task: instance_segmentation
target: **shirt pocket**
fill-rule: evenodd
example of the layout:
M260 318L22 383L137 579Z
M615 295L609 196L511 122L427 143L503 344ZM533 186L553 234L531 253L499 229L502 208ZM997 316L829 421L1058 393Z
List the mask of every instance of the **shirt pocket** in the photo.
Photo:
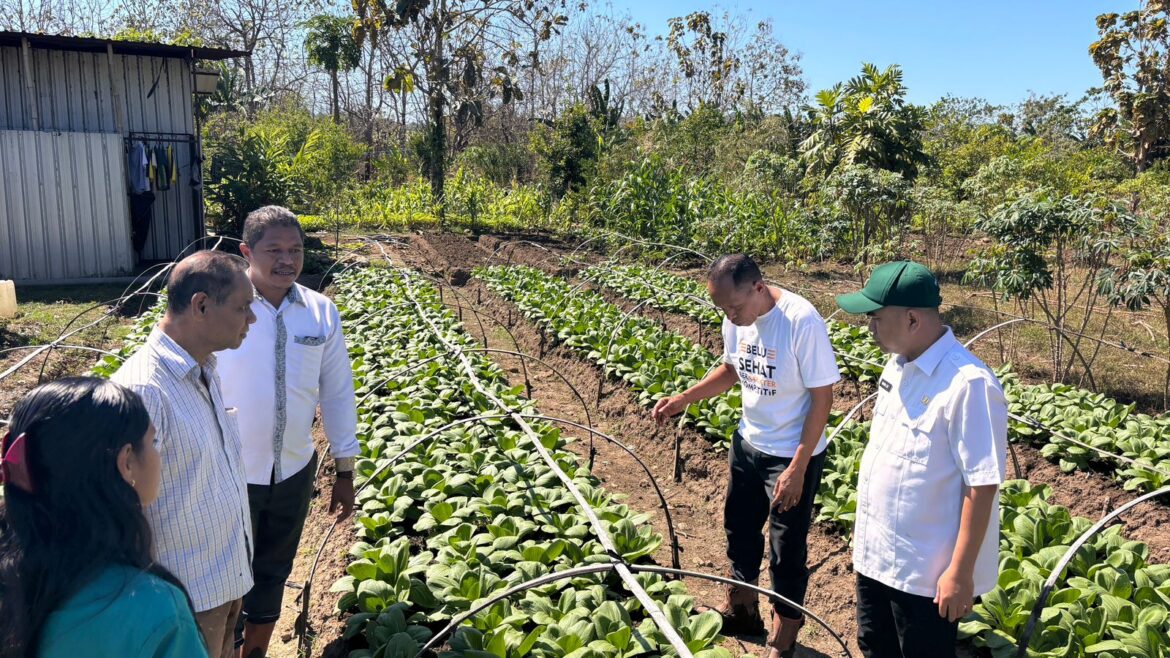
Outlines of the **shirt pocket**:
M931 437L938 415L928 410L916 418L910 418L904 410L898 410L890 425L896 428L897 435L889 443L888 449L894 455L899 458L918 465L925 466L929 462L932 445Z
M311 344L301 343L299 337L288 344L288 348L286 368L286 378L289 385L299 389L316 391L318 387L322 357L324 349L324 338L319 343Z

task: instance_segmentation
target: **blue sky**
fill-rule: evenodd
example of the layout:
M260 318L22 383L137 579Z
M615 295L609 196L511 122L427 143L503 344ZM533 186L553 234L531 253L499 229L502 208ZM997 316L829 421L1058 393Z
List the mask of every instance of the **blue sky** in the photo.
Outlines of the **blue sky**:
M1102 80L1086 49L1097 37L1095 17L1103 12L1124 12L1137 8L1137 1L1096 0L980 0L975 2L908 0L802 0L744 1L719 5L691 0L647 0L614 7L646 26L649 34L666 33L666 19L700 10L719 11L726 9L755 21L772 17L777 38L791 50L800 52L806 80L812 93L857 74L864 60L883 66L894 63L902 65L909 101L926 104L946 95L983 98L996 104L1011 104L1026 99L1029 94L1067 93L1072 101Z

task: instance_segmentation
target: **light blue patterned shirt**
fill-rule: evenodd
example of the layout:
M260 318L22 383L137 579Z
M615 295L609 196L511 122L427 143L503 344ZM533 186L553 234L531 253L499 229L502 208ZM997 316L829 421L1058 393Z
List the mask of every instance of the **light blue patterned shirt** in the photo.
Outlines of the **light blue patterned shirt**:
M129 358L111 378L141 395L157 431L155 440L163 462L159 498L144 510L154 533L157 560L185 584L197 613L209 610L242 597L253 585L251 566L251 525L239 432L234 410L225 409L214 354L201 367L182 347L156 327L145 345Z

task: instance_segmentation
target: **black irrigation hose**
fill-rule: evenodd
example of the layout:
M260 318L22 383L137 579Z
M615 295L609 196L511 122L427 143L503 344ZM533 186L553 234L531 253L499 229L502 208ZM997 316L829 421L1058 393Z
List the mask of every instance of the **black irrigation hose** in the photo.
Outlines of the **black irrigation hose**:
M1143 357L1170 364L1170 358L1130 346L1122 342L1113 342L1072 330L1058 328L1048 322L1014 314L998 309L991 309L959 304L947 304L953 308L963 308L982 311L987 311L1044 327L1048 329L1088 339L1097 343L1118 349ZM631 241L666 247L699 255L709 263L713 261L711 257L692 249L664 243L656 243L639 240L613 231L608 232ZM820 289L810 286L803 286L804 289L825 294L835 294L832 290ZM831 319L839 312L838 308L825 319ZM851 285L861 285L860 282L848 281ZM765 282L779 285L778 283L765 279Z
M632 307L629 311L625 312L615 328L612 330L603 357L608 364L614 341L615 341L618 333L622 328L630 316L640 308L652 300L647 299ZM605 377L599 377L596 398L596 404L600 404L602 397Z
M110 309L97 320L89 324L67 333L63 333L55 340L39 347L38 351L25 357L20 361L0 374L0 382L16 372L33 360L43 352L49 350L53 347L61 344L67 339L98 324L114 313L116 309ZM119 297L102 302L89 307L78 314L70 324L83 315L101 306L120 302L123 298Z
M589 409L588 405L576 386L572 384L570 380L553 365L541 358L530 355L526 353L492 348L474 348L463 350L466 352L475 352L507 354L525 359L531 359L543 365L559 378L564 384L570 388L580 403L584 412L587 426L591 429L594 425ZM527 397L532 398L530 391Z
M1073 542L1052 571L1040 592L1024 630L1018 641L1016 658L1026 658L1030 641L1040 615L1045 607L1046 600L1067 567L1081 547L1111 521L1135 506L1143 502L1170 492L1170 485L1146 494L1128 502L1103 517Z
M579 391L564 374L559 371L556 367L544 360L525 353L508 350L504 350L493 348L471 348L463 350L468 353L500 353L533 360L545 366L556 375L570 388L581 404L585 414L586 422L591 428L594 424L587 404ZM362 399L358 401L357 406L361 406L369 397L378 391L386 384L426 364L446 357L446 354L439 354L428 358L396 371L365 394Z
M1061 329L1047 322L997 309L991 309L959 304L947 304L953 308L964 308L973 310L986 311L1045 327L1049 329L1084 338L1140 356L1153 359L1170 365L1170 359L1164 356L1155 354L1127 345L1123 342L1116 343L1068 329ZM637 241L647 244L667 247L699 255L709 263L714 259L695 250L675 245L642 241L613 231L608 231L615 235L633 241ZM820 289L810 286L804 286L804 289L825 294L835 294L832 290ZM853 285L861 285L860 282L846 281ZM834 312L826 319L831 319L839 310ZM770 281L764 280L769 283L776 283Z
M303 632L307 629L307 624L301 622L307 622L308 616L308 606L311 595L311 576L315 575L317 566L326 542L328 542L333 531L337 525L337 520L331 527L322 544L319 549L310 573L310 580L302 591L302 618L298 623L298 632L302 633L301 637L302 649L307 650L304 644L307 640L307 633ZM674 629L670 627L668 622L665 622L665 618L658 619L661 615L661 611L655 610L648 610L648 614L655 619L655 623L659 625L661 630L670 640L675 646L675 648L682 656L686 656L690 653L687 649L686 645L682 644L682 640ZM574 488L570 481L567 481L564 473L560 470L555 461L549 463L555 471L562 475L562 480L566 482L566 486L570 488L572 492L576 492L576 488ZM423 320L432 325L432 329L437 331L432 323L428 319L422 308L418 302L414 300L414 306L418 308L420 316ZM548 462L548 455L545 455L542 447L537 440L535 445L537 449ZM462 355L463 349L460 347L454 347L455 350L461 354L461 358L465 365L467 364L466 355ZM626 569L625 564L614 564L614 568L620 571ZM509 417L523 418L522 415L513 411L508 414ZM592 516L591 510L587 506L587 501L585 510L586 516ZM407 447L413 447L428 437L426 437ZM436 337L438 337L441 342L446 343L441 336L436 333ZM646 596L646 591L641 591L642 596ZM664 498L663 503L668 510L668 504L667 506ZM638 596L639 592L635 590L634 595ZM580 497L579 492L577 492L578 499ZM663 623L667 624L663 629ZM382 253L385 255L385 248ZM572 425L572 420L568 422ZM369 480L365 483L369 485ZM399 459L396 456L394 460ZM384 468L389 465L383 465ZM371 479L374 477L371 474ZM609 542L602 542L604 544ZM604 534L598 536L604 536ZM646 597L648 602L648 597Z
M1088 339L1104 345L1125 351L1139 356L1156 360L1166 364L1170 364L1170 359L1162 355L1154 354L1144 350L1128 345L1123 342L1113 342L1069 329L1060 329L1050 323L1036 319L1011 313L1003 310L956 304L948 304L953 308L962 308L989 312L1045 327L1052 330Z
M770 590L748 583L725 577L687 570L669 569L664 567L647 565L643 566L634 565L630 567L635 571L664 574L671 574L679 576L700 578L726 585L749 589L756 593L761 594L799 610L805 615L811 618L830 633L836 642L841 646L843 655L849 658L853 658L845 639L824 620L807 608L788 599Z
M94 327L112 318L119 310L128 297L124 295L118 298L107 300L88 307L73 317L64 327L56 340L43 346L45 355L40 367L37 380L38 384L42 383L46 367L54 349L60 345L60 341ZM95 321L72 332L68 329L83 316L103 306L112 306ZM158 293L140 291L135 292L132 296L140 295L145 296L162 296ZM29 356L30 360L42 352L38 352ZM5 375L0 375L1 380ZM18 368L23 364L18 364Z
M649 479L660 501L660 505L664 513L672 550L672 566L677 569L680 565L679 558L680 548L669 505L656 479L648 467L635 452L635 451L615 438L597 430L591 426L586 426L567 419L538 414L519 414L523 417L538 419L554 422L564 423L577 428L597 435L623 450L635 460Z
M148 291L155 281L174 266L177 261L153 265L136 276L124 290L120 297L104 301L87 308L73 317L62 330L57 339L43 347L42 350L30 355L0 375L0 381L12 374L34 359L43 351L45 355L38 376L38 384L43 380L45 369L54 348L66 339L101 323L118 311L127 298L140 295L160 295ZM84 315L96 309L108 305L114 305L97 320L69 333L70 327ZM160 269L136 290L132 294L130 291L147 273L156 268ZM208 239L200 238L187 244L180 252L179 258L193 246ZM211 248L216 248L225 239L235 239L221 236Z
M349 263L343 268L339 270L337 276L341 276L352 267L363 262L360 257L352 252L341 253L330 265L322 275L317 287L317 291L321 292L325 284L333 270L340 265L347 259L353 259L353 262Z
M484 396L516 420L536 451L549 466L576 500L598 540L608 553L615 559L614 568L622 580L645 609L657 627L682 658L693 658L693 655L678 632L656 606L644 588L639 585L625 562L621 561L612 539L602 523L578 488L543 446L540 438L515 410L511 409L499 398L483 387L471 363L460 347L447 341L412 293L409 277L404 277L405 294L414 301L420 319L430 327L437 340L445 345L450 352L459 360L473 386Z
M550 254L541 262L545 263L557 257L557 254L543 245L527 240L508 240L497 247L489 256L486 262L489 265L496 259L501 251L510 248L508 259L505 264L511 265L512 260L516 247L524 244L533 246L542 249Z
M117 353L97 348L82 345L64 344L57 344L56 347L60 349L71 349L96 353L117 358L121 358ZM29 345L12 347L0 350L0 355L16 351L48 347L51 344L44 344L40 345Z
M298 650L301 655L309 655L308 634L308 616L312 585L322 554L338 525L344 519L340 517L334 520L321 542L317 551L303 587L298 597L301 601L301 610L294 624L298 637ZM355 501L358 494L365 490L379 475L419 445L456 426L484 420L507 418L502 414L491 414L459 419L438 428L412 442L396 455L379 466L355 491Z
M1023 423L1034 429L1043 430L1053 437L1105 456L1162 476L1170 479L1170 473L1151 465L1144 464L1131 458L1096 447L1064 434L1059 430L1049 427L1030 417L1024 416L1009 412L1008 417Z
M435 647L464 622L480 612L519 593L538 587L571 578L610 571L616 571L621 563L609 563L576 567L544 575L516 585L481 601L462 614L455 617L420 648L414 658L421 658ZM852 658L847 643L827 622L806 608L771 590L733 579L700 572L655 566L625 564L626 568L636 573L649 573L706 579L725 585L747 589L799 610L827 630L842 649L842 655Z

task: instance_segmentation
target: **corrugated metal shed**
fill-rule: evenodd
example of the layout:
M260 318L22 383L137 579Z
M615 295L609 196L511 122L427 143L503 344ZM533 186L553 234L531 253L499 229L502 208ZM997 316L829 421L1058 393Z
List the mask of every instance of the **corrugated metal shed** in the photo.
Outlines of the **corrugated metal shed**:
M127 201L122 173L123 139L115 133L0 131L0 186L0 208L4 211L6 220L0 223L0 277L21 280L59 280L127 274L133 269Z
M183 60L154 57L133 56L30 49L33 91L37 104L36 117L29 109L29 90L23 77L21 48L0 47L0 130L46 130L88 132L119 132L114 93L124 99L125 117L123 132L194 133L191 63ZM114 76L110 75L110 60L113 64Z
M156 191L148 242L142 254L144 260L172 260L188 245L204 235L197 128L194 115L193 58L220 59L245 54L236 51L5 32L0 34L0 171L35 171L40 176L34 186L29 175L12 178L6 172L0 205L0 278L39 280L118 275L128 270L123 252L130 253L128 226L127 155L132 141L173 149L178 170L173 186ZM88 238L99 220L115 223L96 244ZM77 245L98 245L109 252L87 261ZM103 204L95 194L118 198ZM29 263L18 264L16 254L25 254ZM61 259L58 252L80 256ZM14 241L22 236L28 243L17 245ZM125 246L108 242L124 238ZM60 262L61 267L40 264ZM45 202L59 195L60 201Z

